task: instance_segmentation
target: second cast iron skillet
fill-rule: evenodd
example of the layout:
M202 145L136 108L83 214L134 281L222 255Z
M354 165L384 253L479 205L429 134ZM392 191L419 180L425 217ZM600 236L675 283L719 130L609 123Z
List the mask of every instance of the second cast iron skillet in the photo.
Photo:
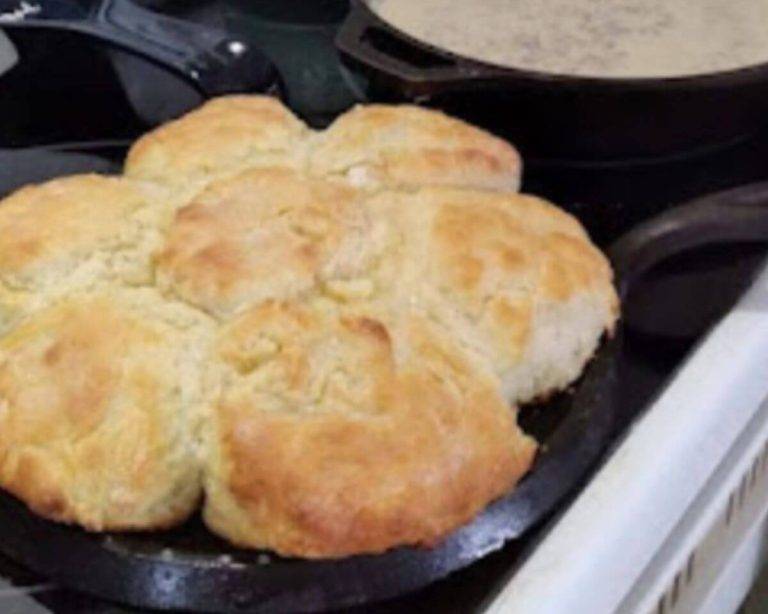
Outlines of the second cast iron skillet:
M531 158L566 161L634 161L638 159L661 158L724 146L751 134L768 122L768 62L742 69L697 76L666 78L597 78L550 74L493 65L449 52L409 36L378 17L371 9L372 0L352 0L350 12L335 41L343 57L370 80L371 99L414 101L435 106L496 132L516 144L526 160Z
M266 56L240 37L229 32L160 14L143 8L131 0L37 0L30 2L15 0L0 0L0 28L5 30L13 37L30 30L73 33L129 53L158 65L182 77L206 97L236 92L266 91L275 85L277 76L274 66Z
M0 553L66 587L135 606L194 611L283 613L320 611L368 603L413 591L467 566L520 537L547 518L566 496L575 490L598 461L614 433L622 403L615 390L615 369L621 344L621 332L604 342L579 383L547 404L527 407L521 413L521 425L544 445L530 473L512 493L489 506L482 514L433 549L401 548L377 556L358 556L336 561L309 561L281 558L267 553L238 550L209 534L197 517L175 531L150 534L95 535L40 519L9 495L0 494ZM669 211L629 233L610 249L620 294L625 300L634 282L650 267L673 255L697 246L728 242L768 241L768 182L706 197ZM26 175L40 181L40 168L49 168L51 176L61 171L109 170L116 167L102 157L103 150L96 147L75 156L46 149L0 153L0 162L9 172L0 178L0 193L4 193Z

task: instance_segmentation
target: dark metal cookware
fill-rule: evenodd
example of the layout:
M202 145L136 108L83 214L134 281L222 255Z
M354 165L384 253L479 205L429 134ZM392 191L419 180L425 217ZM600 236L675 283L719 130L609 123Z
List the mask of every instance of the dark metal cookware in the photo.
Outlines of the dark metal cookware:
M611 437L622 402L614 393L616 359L621 345L621 333L605 342L579 382L570 390L546 404L523 409L520 422L545 445L530 473L511 494L491 505L488 509L433 549L401 548L379 556L359 556L337 561L286 560L269 554L239 550L210 535L197 517L178 529L164 533L96 535L39 519L9 495L0 495L0 552L67 587L136 606L216 612L308 612L361 604L413 591L476 561L522 535L546 518L563 498L575 490L599 459ZM710 196L671 210L632 231L610 249L621 294L626 299L630 286L644 271L667 257L698 245L749 240L768 240L768 184L760 184ZM4 193L25 174L40 180L40 168L48 168L52 176L64 167L69 171L104 170L109 166L97 145L77 156L43 148L21 152L3 152L4 164L16 168L12 178L5 178L0 193Z
M207 97L234 92L265 91L275 84L277 77L273 64L261 52L232 33L163 15L143 8L130 0L37 0L33 2L21 2L17 0L0 0L0 28L8 30L11 35L17 30L44 29L48 31L76 33L138 56L163 67L181 76Z
M667 78L594 78L556 75L497 66L450 53L409 36L378 17L369 6L369 0L352 0L352 8L337 37L337 46L345 58L369 78L372 99L408 100L438 107L487 128L517 144L526 158L573 160L622 160L665 157L695 150L706 150L733 142L753 133L768 122L768 63L742 69L699 76Z

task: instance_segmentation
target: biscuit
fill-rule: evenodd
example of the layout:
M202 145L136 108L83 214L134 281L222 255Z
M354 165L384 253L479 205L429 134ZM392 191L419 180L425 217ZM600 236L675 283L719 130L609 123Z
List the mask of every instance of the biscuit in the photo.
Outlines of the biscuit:
M76 294L33 315L0 341L0 485L24 501L35 513L61 522L76 523L92 531L159 529L180 523L197 507L201 492L198 445L204 382L202 357L211 334L206 319L184 306L171 304L149 289L125 290L114 288L95 294Z
M177 213L164 247L157 257L158 285L217 317L228 317L240 309L270 298L290 298L311 290L324 269L332 268L352 272L365 268L377 251L377 222L367 215L356 190L342 184L308 178L294 170L274 169L253 169L213 184Z
M125 174L130 177L160 182L173 187L179 205L212 180L256 166L283 166L302 169L305 163L304 144L310 130L277 99L265 96L232 95L213 99L179 119L166 124L140 138L130 149L125 164Z
M425 188L412 193L380 193L368 205L399 227L404 240L396 255L379 268L375 286L387 288L389 299L403 306L416 304L473 356L498 374L503 395L512 403L524 403L551 395L576 379L596 349L604 333L611 332L618 316L618 299L612 283L613 273L607 260L592 243L576 219L546 201L528 195L445 188Z
M331 175L344 177L354 185L371 188L440 185L514 191L519 189L522 163L517 151L508 143L482 130L437 111L409 105L360 105L341 116L325 131L316 137L311 149L310 172L323 176Z
M164 207L166 193L156 186L121 178L95 175L80 175L58 179L39 185L22 188L0 202L0 332L7 328L27 311L35 309L58 296L102 282L119 281L127 285L144 285L152 282L151 254L160 246L162 238L161 228L170 221L170 212Z
M497 391L494 380L477 371L448 340L434 334L427 321L415 314L399 314L388 318L366 312L269 301L246 311L221 331L217 357L229 368L221 396L215 407L205 466L205 521L212 530L241 546L270 549L287 556L329 558L384 551L396 545L431 545L477 514L488 502L507 492L529 467L537 446L517 427L514 414Z

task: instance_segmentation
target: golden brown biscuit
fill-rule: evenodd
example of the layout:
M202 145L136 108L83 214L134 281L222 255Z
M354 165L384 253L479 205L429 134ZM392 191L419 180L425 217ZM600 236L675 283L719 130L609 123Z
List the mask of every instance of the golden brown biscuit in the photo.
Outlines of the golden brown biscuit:
M272 549L284 555L321 558L380 552L404 544L432 545L512 487L531 464L536 445L516 426L515 415L498 393L493 378L475 370L447 339L432 334L428 320L401 312L389 322L369 314L270 301L246 312L221 332L218 357L227 365L228 376L214 414L207 448L205 521L216 532L242 546Z
M55 180L44 184L22 188L0 202L0 329L0 333L27 310L35 309L52 298L105 281L121 281L128 285L149 284L152 279L150 257L161 241L160 228L170 220L170 213L164 206L165 192L154 186L121 178L92 175L79 175Z
M522 163L516 150L506 142L486 132L440 112L414 106L360 105L338 118L327 130L317 136L311 151L310 168L312 173L323 176L333 175L344 177L354 185L365 187L413 187L429 185L443 185L512 191L519 190Z
M33 316L0 341L0 485L21 499L38 514L60 521L79 524L91 530L155 529L170 526L184 520L194 509L200 494L200 469L195 442L204 380L200 360L209 333L204 318L185 307L165 302L153 290L111 290L98 295L76 295Z
M578 377L606 331L611 332L618 315L618 300L612 284L612 271L606 258L593 246L580 224L570 215L543 200L532 196L447 188L425 188L413 193L380 193L368 205L400 228L405 240L396 257L379 266L375 286L387 288L389 300L401 305L417 305L451 338L459 342L475 361L497 373L504 396L512 403L524 403L562 389Z
M227 316L246 306L271 298L294 297L311 290L325 270L346 274L365 268L377 252L377 222L367 216L356 191L344 185L310 178L286 169L254 169L211 185L188 206L178 211L165 247L158 257L158 281L161 287L218 317Z
M277 99L266 96L233 95L213 99L179 119L164 125L140 138L129 151L125 165L125 175L169 184L180 195L180 203L210 181L255 166L284 166L301 169L304 164L304 142L309 133L308 128Z

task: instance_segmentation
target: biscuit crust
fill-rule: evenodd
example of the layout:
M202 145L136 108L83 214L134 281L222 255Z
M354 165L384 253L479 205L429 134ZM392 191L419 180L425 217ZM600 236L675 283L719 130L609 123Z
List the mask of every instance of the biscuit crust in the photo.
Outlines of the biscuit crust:
M418 316L380 317L347 309L308 308L291 303L268 302L248 311L221 332L218 357L229 367L229 379L215 408L213 441L207 459L205 520L213 530L240 545L274 550L284 555L314 558L340 557L362 552L381 552L397 544L433 545L448 532L469 520L490 501L508 491L530 466L537 445L516 426L515 417L491 380L476 371L462 354Z
M231 95L213 99L179 119L168 123L140 138L130 149L126 159L124 172L126 176L170 184L177 188L188 189L191 184L203 184L220 176L235 173L241 170L258 166L303 167L303 145L309 131L305 124L276 99L264 96Z
M376 188L384 186L405 188L434 185L513 191L519 190L522 163L517 151L508 143L464 122L436 111L410 105L374 105L359 105L340 117L324 132L317 137L311 149L310 171L321 176L341 175L360 187Z
M150 256L161 244L164 229L170 221L170 211L165 207L167 193L159 186L122 178L93 175L76 175L21 189L4 199L0 205L0 333L26 313L72 291L104 282L120 282L130 286L151 283L152 275Z
M27 503L38 514L59 521L79 524L90 530L142 530L170 527L186 519L196 506L201 495L200 466L193 443L194 429L198 429L203 378L198 346L203 345L205 324L198 314L182 306L168 304L153 291L112 289L95 294L75 295L33 315L0 342L0 485Z

